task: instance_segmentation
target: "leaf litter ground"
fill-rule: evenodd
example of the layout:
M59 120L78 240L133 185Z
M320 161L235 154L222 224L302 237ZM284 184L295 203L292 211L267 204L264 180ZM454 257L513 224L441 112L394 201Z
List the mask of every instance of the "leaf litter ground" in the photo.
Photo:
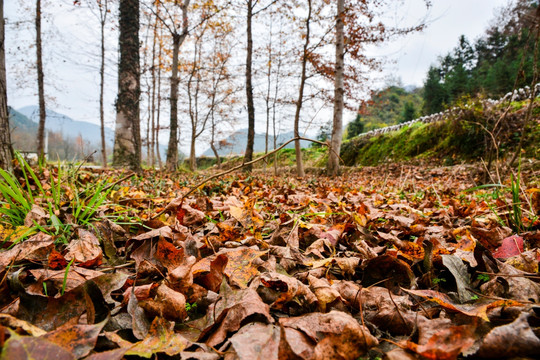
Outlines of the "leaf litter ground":
M471 167L432 168L397 165L363 169L334 179L318 176L300 180L290 177L232 175L206 183L182 201L181 196L200 179L185 176L172 178L152 171L134 177L117 172L80 170L68 181L57 168L47 169L34 179L17 174L22 189L35 191L23 225L17 226L4 219L0 232L0 343L2 359L121 359L125 358L236 359L387 359L533 358L540 353L540 278L538 274L540 231L540 195L538 173L522 174L518 205L510 185L474 188ZM91 206L79 197L82 188L105 179L108 185L98 187L106 196L91 216L77 222L74 216ZM82 211L73 206L83 203Z

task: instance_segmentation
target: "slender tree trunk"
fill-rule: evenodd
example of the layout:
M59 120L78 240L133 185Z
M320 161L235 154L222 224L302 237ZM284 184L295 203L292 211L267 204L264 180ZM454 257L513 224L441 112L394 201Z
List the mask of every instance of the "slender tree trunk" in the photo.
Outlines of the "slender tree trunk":
M195 129L192 130L191 138L190 153L190 157L189 161L190 163L189 165L191 170L194 171L197 169L195 149L196 139L197 136L196 135Z
M280 76L280 72L282 64L282 28L280 28L279 44L279 55L277 64L276 75L272 108L272 115L273 137L273 149L275 150L277 147L277 140L276 117L276 107L278 96L279 90ZM278 152L274 152L274 175L278 176Z
M139 110L140 88L139 39L139 0L120 0L119 37L120 56L118 82L118 95L116 107L117 112L116 119L115 140L113 156L113 166L127 166L134 171L141 171L141 165L140 108Z
M327 172L329 176L337 176L339 173L339 156L342 139L344 96L344 86L343 82L344 64L344 23L343 19L344 11L344 0L337 0L336 33L335 55L336 59L335 69L334 90L334 106L333 123L332 136L330 146L329 160L327 166Z
M247 100L248 122L248 132L247 145L244 158L244 162L249 162L253 160L254 143L255 133L255 112L253 95L252 76L252 54L253 50L252 29L253 5L253 0L247 0L247 45L246 68L246 92ZM252 169L252 165L245 166L245 171L250 172Z
M38 91L39 113L39 118L37 146L37 150L40 163L43 163L45 159L45 154L44 150L45 146L45 129L46 113L44 91L44 78L42 56L41 24L41 0L36 0L36 16L35 20L36 34L37 75L38 81Z
M108 1L103 1L104 9L99 8L100 13L101 37L101 49L100 80L100 96L99 100L100 106L100 123L101 127L100 131L101 135L101 140L102 166L106 169L107 165L106 140L105 135L104 110L104 94L105 72L105 28L106 20L108 9Z
M170 133L167 153L166 168L170 171L175 171L178 165L178 110L177 106L178 98L178 65L179 49L188 34L188 24L187 9L191 0L184 0L184 2L180 5L183 17L182 24L182 33L175 32L171 34L173 38L173 54L170 97Z
M178 61L180 41L180 34L173 34L173 49L172 72L170 90L170 133L167 154L166 167L168 171L175 171L178 165L178 110L177 106L178 98Z
M153 169L155 165L155 155L154 146L156 139L155 119L156 103L156 73L155 69L156 63L156 52L157 32L158 16L156 16L153 31L152 55L151 66L152 89L151 90L151 107L150 111L151 115L151 134L149 162L151 168ZM156 11L159 15L159 6Z
M303 104L303 98L306 79L306 72L308 57L308 50L310 38L310 25L312 10L312 4L311 0L308 0L308 12L306 20L306 35L303 50L302 63L301 78L298 97L296 105L296 110L294 122L294 135L297 139L300 135L299 130L299 125L301 109ZM295 142L296 164L297 168L297 177L304 177L305 175L303 166L300 140L296 139Z
M162 57L162 46L161 41L159 41L158 48L158 61L157 84L157 107L156 112L155 145L155 151L157 155L158 165L161 171L163 169L163 165L161 157L160 147L159 143L160 125L161 101L161 79ZM161 38L162 33L159 37Z
M5 32L3 7L4 8L3 0L0 0L0 168L8 171L12 170L13 151L11 142L9 120L9 113L7 103L7 86L6 77L5 54Z
M221 159L217 150L214 143L215 143L215 135L216 127L214 115L212 112L211 119L212 123L211 134L211 138L210 145L213 152L216 158L216 160L217 168L220 169L221 167Z
M266 121L265 144L265 154L269 153L268 152L269 146L269 138L270 116L270 111L271 109L270 104L271 82L272 66L273 62L272 45L272 20L270 23L270 32L269 30L270 41L268 47L268 60L267 83L267 90L265 99L266 111ZM264 159L265 165L265 172L267 171L268 163L268 159L266 158Z

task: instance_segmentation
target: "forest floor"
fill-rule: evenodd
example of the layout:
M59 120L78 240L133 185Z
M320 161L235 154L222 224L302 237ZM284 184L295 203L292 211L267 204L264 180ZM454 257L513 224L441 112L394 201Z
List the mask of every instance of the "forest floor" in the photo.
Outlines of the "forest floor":
M203 175L170 175L149 171L136 175L114 170L83 169L63 166L33 169L23 164L11 175L2 171L0 181L2 212L0 232L0 359L102 359L145 358L170 359L387 359L533 358L540 353L540 172L533 168L501 175L501 179L479 187L479 167L471 165L447 167L392 165L357 169L335 179L313 174L303 179L282 175L232 173L195 187Z

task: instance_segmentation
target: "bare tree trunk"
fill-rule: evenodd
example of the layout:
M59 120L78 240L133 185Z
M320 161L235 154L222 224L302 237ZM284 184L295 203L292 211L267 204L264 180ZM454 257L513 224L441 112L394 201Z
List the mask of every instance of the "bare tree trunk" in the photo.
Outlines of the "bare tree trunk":
M12 150L10 127L9 124L9 113L7 105L7 86L6 77L5 54L5 38L3 4L3 0L0 0L0 168L8 171L12 171L13 148Z
M150 111L151 115L151 135L149 161L150 167L153 169L155 165L155 154L154 147L156 139L155 119L156 103L156 73L155 69L156 63L156 50L157 34L158 16L156 16L153 31L152 55L151 66L152 89L151 92L151 107ZM156 11L159 15L159 6Z
M166 168L170 171L175 171L178 165L178 111L177 107L178 97L178 61L180 41L180 34L173 34L173 49L172 72L170 90L170 133L167 153Z
M344 23L343 19L344 11L344 0L337 0L336 33L335 58L336 56L334 87L334 103L333 126L329 157L327 167L327 173L331 176L337 176L339 173L339 156L342 139L344 96L344 86L343 82L344 64Z
M106 19L108 11L108 0L102 2L104 8L99 7L100 16L101 34L101 49L100 80L100 96L99 100L100 106L100 123L101 127L100 131L101 135L101 142L102 150L101 148L102 158L102 165L105 169L107 166L106 142L105 135L104 112L104 103L105 61L105 29Z
M157 156L158 163L160 170L164 169L161 157L159 141L160 124L161 102L161 78L162 56L162 46L161 41L159 41L158 50L158 62L157 85L157 107L156 112L155 145L155 149Z
M255 112L253 95L252 74L252 55L253 51L252 28L253 6L253 0L247 0L247 46L246 69L246 92L247 100L248 122L248 130L247 145L244 158L244 162L251 162L253 158L255 131ZM245 171L249 172L253 170L251 164L245 167Z
M118 83L118 95L116 107L117 113L116 119L115 140L113 156L113 166L127 166L134 171L141 171L141 165L140 109L139 111L140 83L139 44L139 0L120 0L119 36L120 52Z
M183 20L181 33L175 32L171 34L173 38L173 55L170 97L170 133L167 153L166 168L170 171L175 171L178 165L178 110L177 106L178 98L178 64L179 48L187 36L188 32L188 21L187 12L190 0L184 0L184 2L180 5L182 13Z
M36 51L37 59L36 63L37 67L38 87L39 117L39 121L37 139L37 150L40 164L45 161L45 155L44 151L45 145L44 143L45 139L45 129L46 113L44 91L44 78L42 56L41 24L41 0L36 0L36 16L35 20L36 34Z
M190 155L189 162L190 170L194 171L197 169L196 158L195 150L196 138L196 129L192 129L191 139L190 150Z
M310 25L312 10L312 4L311 0L308 0L308 12L306 20L306 35L304 44L303 49L301 78L298 97L296 105L296 110L294 122L294 137L296 138L300 137L299 131L299 127L300 115L303 102L304 89L306 80L306 72L308 57L308 50L310 38ZM304 177L305 175L302 159L301 144L298 138L295 142L296 163L297 169L297 177Z
M269 153L268 152L269 146L269 138L270 116L270 109L271 111L270 102L271 83L272 67L273 62L272 55L272 20L270 23L270 30L269 32L270 40L268 48L268 60L267 83L267 90L265 99L266 111L266 121L265 144L265 154ZM265 159L265 172L267 171L268 163L268 159Z
M221 159L217 150L214 143L215 141L215 136L216 126L214 117L214 113L212 111L211 119L212 123L211 134L211 138L210 145L213 152L216 158L216 160L217 168L220 169L221 167Z
M279 46L279 53L276 72L276 77L274 91L272 109L272 114L273 136L273 149L275 150L277 147L277 142L276 119L276 106L278 97L282 62L282 55L283 37L282 26L280 26L279 41L278 40ZM278 152L274 152L274 175L278 176Z

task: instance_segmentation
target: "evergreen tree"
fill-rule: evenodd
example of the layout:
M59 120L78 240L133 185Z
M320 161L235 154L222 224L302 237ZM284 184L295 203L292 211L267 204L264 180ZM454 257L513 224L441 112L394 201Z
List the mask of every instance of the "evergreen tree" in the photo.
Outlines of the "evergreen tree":
M425 114L430 114L438 112L442 110L444 105L447 101L447 95L446 90L441 81L441 71L438 67L431 66L428 72L427 78L424 84L424 90L423 97L424 101L423 112Z
M404 106L401 116L400 123L408 122L409 121L414 120L417 116L416 110L414 105L411 101L407 101Z
M357 114L356 118L351 122L347 125L347 139L350 139L364 132L365 125L362 118L360 114Z

